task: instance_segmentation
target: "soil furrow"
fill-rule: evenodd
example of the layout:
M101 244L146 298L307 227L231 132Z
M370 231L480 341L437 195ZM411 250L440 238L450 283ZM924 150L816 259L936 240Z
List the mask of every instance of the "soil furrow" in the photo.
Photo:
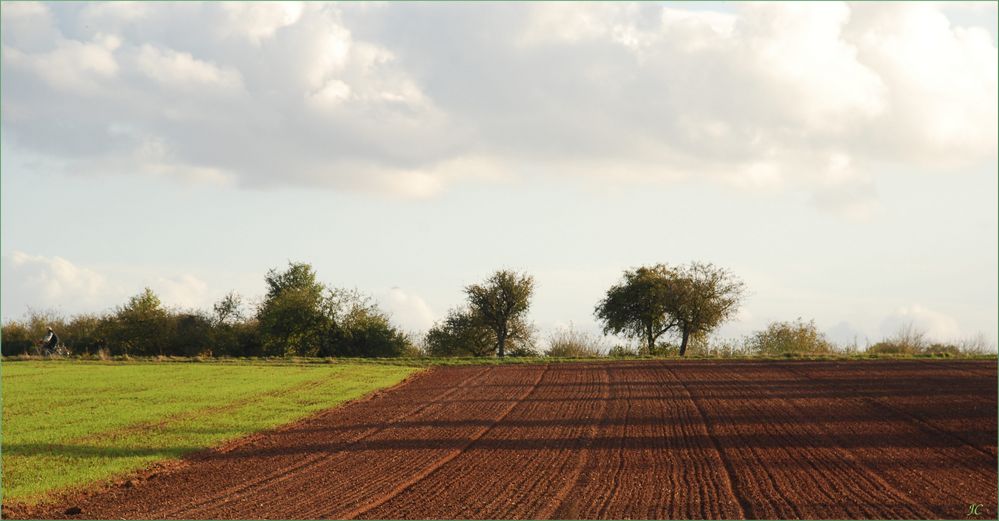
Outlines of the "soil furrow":
M590 443L601 429L601 423L605 417L607 408L607 403L610 399L609 380L609 375L605 367L602 371L602 380L600 395L603 401L600 408L595 417L600 420L595 421L586 435L586 442L579 450L579 455L565 484L557 492L550 502L532 514L536 519L547 519L556 513L560 514L555 518L562 519L570 519L579 516L579 507L577 501L567 501L570 492L577 484L591 455Z
M849 479L819 480L840 484L842 497L829 498L841 505L850 505L845 511L849 516L863 518L884 517L889 509L891 513L913 518L931 516L932 512L910 501L905 495L885 481L848 451L835 443L831 443L828 447L818 447L811 451L811 455L824 459L825 465L834 476L845 476ZM817 421L802 412L798 399L785 397L764 388L758 390L772 401L782 404L781 410L786 413L781 417L790 418L790 425L796 425L801 434L813 439L819 445L818 441L827 438L835 442L842 442L840 438L821 421ZM751 377L733 373L731 379L743 382L748 386L753 384ZM823 473L812 464L812 473L819 474ZM858 468L861 472L852 472Z
M861 446L852 448L851 453L861 462L874 461L870 466L878 469L879 476L910 497L910 502L919 503L921 511L931 511L935 517L951 517L968 503L977 502L988 504L996 502L996 457L965 441L956 446L933 445L931 441L948 437L944 430L929 427L925 421L913 421L913 414L885 404L882 399L874 398L862 388L839 389L841 406L850 406L858 410L866 410L872 426L882 431L889 447L897 439L893 451L894 460L907 462L899 465L884 465L884 451ZM802 372L801 368L780 367L780 370L794 374L809 386L831 386L829 382L807 370ZM848 436L858 433L858 423L839 425L840 430L846 430ZM969 489L980 491L972 498L959 491ZM885 375L871 374L866 376L877 381ZM946 407L952 404L942 403L933 407ZM928 449L919 449L922 444Z
M237 485L213 494L198 501L191 501L180 508L155 513L157 518L185 518L187 514L199 512L209 505L213 508L222 507L249 494L257 495L263 488L282 481L311 466L320 464L332 455L324 451L310 455L257 477L247 480ZM384 424L361 431L358 435L344 441L346 448L388 428L393 424L403 419L417 415L434 405L437 400L444 399L459 392L463 388L486 374L488 370L484 369L475 373L468 374L456 387L443 390L436 398L412 409L404 409L396 416Z
M461 454L498 424L519 404L538 389L538 385L548 370L547 364L544 369L530 387L512 404L507 408L488 426L472 434L464 445L450 452L409 479L401 483L386 494L362 506L334 516L340 519L353 519L387 502L427 477Z
M401 426L386 430L366 439L351 450L336 454L320 469L298 476L295 481L284 484L269 494L280 503L267 508L278 517L343 517L345 512L356 509L369 502L371 497L379 497L446 456L482 428L473 423L446 429L436 429L432 426L416 427ZM455 396L491 394L499 394L504 400L471 411L457 403L446 400L426 413L429 420L444 417L472 419L490 425L523 397L524 389L530 388L544 372L543 367L535 367L528 371L490 371L488 376L518 385L505 388L500 393L474 385L466 387ZM347 475L357 485L345 490L333 485ZM241 506L243 511L253 504Z
M695 408L700 419L704 427L705 432L712 441L712 448L716 452L726 471L726 479L724 483L724 488L731 496L739 506L739 517L744 519L748 516L752 516L753 512L751 503L741 496L735 488L736 476L735 470L732 463L721 449L716 440L712 435L712 422L701 406L691 393L686 383L679 379L676 374L669 367L664 365L664 368L671 377L673 381L677 382L683 390L683 393L690 402Z

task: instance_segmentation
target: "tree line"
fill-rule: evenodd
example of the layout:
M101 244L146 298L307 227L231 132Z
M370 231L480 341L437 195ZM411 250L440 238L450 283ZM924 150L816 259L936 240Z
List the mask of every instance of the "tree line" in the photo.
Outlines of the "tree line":
M685 265L658 264L627 270L596 304L593 312L605 335L617 335L638 343L638 347L617 345L605 351L592 337L572 330L556 333L544 354L537 347L535 328L527 318L536 284L529 274L499 269L484 281L464 287L465 301L451 310L420 337L404 331L367 295L321 283L310 264L291 261L285 270L270 269L265 276L266 293L258 304L250 307L239 294L230 292L207 310L168 310L149 287L104 315L84 314L64 320L50 313L30 313L28 319L2 324L2 355L31 354L48 326L52 326L72 353L117 356L341 357L464 356L583 356L686 355L692 346L698 355L775 355L791 353L832 353L835 349L810 321L777 322L737 343L708 346L708 335L737 312L745 294L745 284L729 271L709 263L695 262ZM937 352L948 346L890 339L870 347L872 351L906 353ZM981 351L987 342L977 340L973 352Z
M84 314L65 320L48 313L32 313L27 320L7 322L2 329L4 355L30 353L50 325L73 352L80 354L103 353L112 356L216 356L392 357L421 355L434 356L525 356L537 354L533 325L526 319L534 292L534 279L529 274L499 269L484 281L464 288L466 302L451 310L420 339L401 330L372 299L356 291L330 286L319 281L312 265L291 261L285 270L270 269L265 276L266 294L250 313L241 295L228 293L208 310L170 310L149 287L128 299L126 303L102 315ZM613 286L595 310L606 332L644 340L651 351L658 339L669 332L679 336L683 355L689 339L710 330L734 312L741 296L742 285L730 273L708 264L695 263L685 267L658 265L626 272L620 284Z
M189 356L275 357L288 356L323 357L382 357L403 356L413 349L412 342L370 298L356 291L330 286L318 281L314 269L308 263L290 263L284 271L272 269L265 275L266 295L250 314L241 295L231 292L214 304L211 310L171 310L166 308L155 293L148 288L129 299L126 303L103 315L80 314L65 322L47 313L34 313L25 321L14 321L3 325L3 352L5 356L30 352L50 324L67 346L76 354L106 354L112 356Z

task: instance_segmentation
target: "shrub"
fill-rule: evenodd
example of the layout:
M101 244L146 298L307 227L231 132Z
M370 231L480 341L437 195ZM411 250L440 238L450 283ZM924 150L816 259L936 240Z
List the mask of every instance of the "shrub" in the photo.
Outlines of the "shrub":
M412 344L406 334L391 325L387 317L377 312L367 312L363 316L353 317L351 321L331 333L331 343L326 350L327 356L364 357L398 357L411 350Z
M208 316L201 312L195 311L177 313L169 315L169 324L166 354L179 355L191 357L200 356L211 356L213 343L213 329L211 321Z
M493 332L476 320L474 315L466 309L451 309L443 320L433 325L424 337L424 341L426 353L430 356L452 357L459 356L489 356L495 353L496 345L495 336Z
M994 345L982 334L962 340L956 343L932 342L928 340L926 334L912 324L906 324L901 327L896 334L867 348L867 352L873 354L918 355L927 355L944 357L987 354L995 351Z
M57 331L62 341L73 353L82 354L94 353L103 346L104 340L103 318L93 314L82 314L73 317L64 327L63 331Z
M745 340L731 339L706 339L696 342L692 342L689 351L692 355L704 357L731 358L749 355L753 353L747 345Z
M773 322L766 329L757 332L746 339L746 348L751 352L763 355L806 354L824 354L832 352L833 346L816 327L813 320L806 322L800 318L790 322Z
M925 352L930 348L930 344L927 340L924 332L920 330L910 323L902 326L895 335L868 347L867 352L873 354L894 354L905 355L920 354Z
M29 354L33 346L33 339L26 324L22 322L13 321L3 325L0 331L0 350L3 356L12 356Z
M548 347L545 351L545 356L554 357L565 357L580 358L597 357L603 355L603 347L600 337L575 329L571 324L568 328L559 328L548 337Z
M958 347L962 353L969 354L993 354L997 352L996 345L987 338L984 333L980 333L972 337L965 338L958 343Z
M638 350L632 346L624 345L615 345L608 350L607 355L609 357L621 358L634 357L638 357Z
M643 348L643 354L656 357L666 357L679 356L680 352L680 346L667 342L655 343L651 348Z
M538 357L542 355L533 345L523 342L519 342L512 345L506 352L506 356L517 357Z

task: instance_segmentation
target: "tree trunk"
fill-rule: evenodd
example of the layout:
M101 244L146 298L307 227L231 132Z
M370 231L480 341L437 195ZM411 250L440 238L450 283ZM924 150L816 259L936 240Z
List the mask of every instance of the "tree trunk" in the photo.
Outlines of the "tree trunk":
M647 328L647 348L648 354L652 354L653 352L655 337L653 333L652 327L651 326Z
M505 355L505 347L506 335L502 332L498 337L498 357L503 358Z
M687 348L689 337L689 330L684 329L682 333L682 340L679 353L680 356L684 356Z

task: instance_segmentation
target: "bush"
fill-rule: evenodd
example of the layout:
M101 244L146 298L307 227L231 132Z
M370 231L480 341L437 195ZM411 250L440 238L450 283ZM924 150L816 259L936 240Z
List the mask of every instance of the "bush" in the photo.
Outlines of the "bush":
M603 356L603 346L600 338L594 335L574 329L571 323L568 328L560 328L550 335L548 339L548 347L545 351L545 356L554 357L583 358Z
M2 351L2 356L12 356L30 354L32 349L34 340L30 334L29 329L25 323L13 321L3 325L0 331L0 351Z
M167 346L165 350L166 354L192 357L199 356L211 356L213 352L213 327L210 319L203 313L196 311L177 313L169 315L169 321L168 331L169 337L165 342Z
M354 317L351 321L340 328L330 333L330 344L324 347L325 356L352 357L398 357L410 351L413 347L407 335L391 325L387 317L377 312L370 312L358 317Z
M731 358L745 356L749 355L753 353L749 348L745 340L731 339L707 339L696 342L692 342L689 351L692 355L704 357Z
M615 345L608 350L607 355L609 357L621 358L636 357L638 356L638 351L635 347L626 345Z
M867 352L873 354L886 354L909 355L925 353L930 347L930 343L927 341L925 333L917 328L912 324L906 324L900 328L894 336L881 341L873 345L868 347Z
M62 341L73 353L80 354L96 353L104 344L104 333L105 327L103 318L92 314L82 314L74 317L65 325L63 331L57 331Z
M916 355L926 355L943 357L987 354L995 351L995 346L982 334L954 343L932 342L928 340L926 334L912 324L906 324L901 327L896 334L868 347L867 352L871 354Z
M655 344L650 348L643 349L642 355L643 354L655 357L668 357L679 356L680 348L678 345L667 342L660 342Z
M833 351L833 345L826 339L824 334L818 331L813 321L806 322L800 318L791 322L773 322L766 329L757 332L746 339L746 348L751 352L762 355L811 354L827 354Z
M510 344L510 348L506 352L506 356L515 357L538 357L542 355L534 346L523 342L517 342L519 343Z
M984 333L979 333L979 334L962 340L958 343L958 347L962 353L969 354L993 354L997 352L996 345L987 338Z
M433 325L424 337L426 355L444 357L469 356L489 356L495 354L496 344L495 336L491 330L477 321L471 312L465 309L451 309L443 320Z

